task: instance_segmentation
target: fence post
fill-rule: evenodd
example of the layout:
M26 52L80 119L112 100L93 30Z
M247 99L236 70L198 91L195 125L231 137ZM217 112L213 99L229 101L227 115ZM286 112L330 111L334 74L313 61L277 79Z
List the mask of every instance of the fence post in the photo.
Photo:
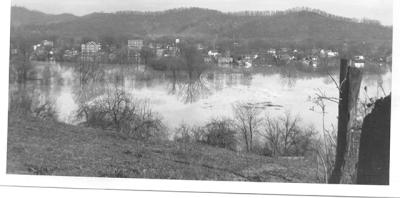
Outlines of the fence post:
M359 69L349 66L348 59L341 59L340 64L340 85L339 100L338 123L337 144L335 161L334 168L328 181L328 183L338 184L339 183L343 183L342 179L343 179L344 170L346 162L346 158L348 145L348 134L352 129L353 123L356 117L357 103L361 82L362 77L362 73Z

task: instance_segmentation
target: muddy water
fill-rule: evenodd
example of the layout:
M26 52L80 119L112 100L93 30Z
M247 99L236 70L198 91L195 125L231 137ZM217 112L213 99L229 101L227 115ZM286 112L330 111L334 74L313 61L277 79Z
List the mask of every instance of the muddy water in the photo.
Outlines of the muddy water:
M148 99L153 110L162 116L165 124L172 129L183 123L194 125L202 124L212 118L221 117L233 117L232 105L239 102L255 105L263 110L263 114L271 116L279 116L288 111L301 117L303 125L313 124L319 130L322 126L322 116L318 107L309 100L314 97L319 88L327 96L338 97L338 89L329 75L319 75L289 70L268 69L262 72L209 70L200 74L189 74L181 73L175 75L147 70L137 70L136 68L107 66L103 71L101 80L84 83L80 82L80 74L72 66L64 66L57 63L38 63L36 67L37 75L43 77L42 73L50 69L51 79L46 81L36 81L28 83L38 100L48 100L54 103L58 116L58 120L66 123L77 124L80 120L76 119L76 112L80 105L104 94L106 87L115 87L123 89L134 97L141 99ZM364 74L360 98L379 96L390 93L391 87L391 71L386 71L379 74ZM328 127L331 124L336 125L337 103L327 101L325 123ZM338 79L337 75L333 74L334 79ZM363 88L367 86L367 92Z

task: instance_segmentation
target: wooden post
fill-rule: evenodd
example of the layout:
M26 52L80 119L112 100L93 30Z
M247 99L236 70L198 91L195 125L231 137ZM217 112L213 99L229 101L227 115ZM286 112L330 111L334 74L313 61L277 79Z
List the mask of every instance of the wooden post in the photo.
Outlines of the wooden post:
M353 122L356 117L356 111L357 101L359 93L361 83L362 75L361 70L348 66L348 59L341 59L340 64L340 83L339 104L338 127L337 142L336 155L334 167L333 171L327 183L341 183L345 165L345 161L347 152L348 145L348 141L347 139L349 130L352 130Z

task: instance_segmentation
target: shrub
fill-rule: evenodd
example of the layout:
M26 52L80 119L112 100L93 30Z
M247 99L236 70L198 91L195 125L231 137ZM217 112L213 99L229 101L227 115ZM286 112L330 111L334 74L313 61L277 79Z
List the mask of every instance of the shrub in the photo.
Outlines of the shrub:
M258 155L272 157L274 156L272 152L269 148L267 142L259 142L255 144L254 143L252 153Z
M236 131L234 130L232 121L225 119L213 119L210 123L205 126L205 140L204 142L209 145L215 146L232 150L236 150L237 143L236 136Z
M300 119L297 117L292 117L290 113L286 113L284 117L274 118L267 117L265 120L265 125L264 132L260 134L265 138L266 141L265 146L266 152L272 156L304 156L308 151L312 150L312 141L316 131L311 128L304 128L300 127Z
M191 143L201 143L209 145L232 150L236 150L237 143L236 136L236 131L234 130L234 126L232 121L227 119L213 119L205 125L199 127L195 126L190 126L184 123L179 126L175 131L174 140L178 142Z
M84 117L86 125L93 127L99 127L105 129L112 129L125 134L133 138L138 139L161 138L165 138L164 129L165 128L160 117L152 111L147 100L137 100L133 99L120 89L108 89L103 97L93 101L84 105L78 110L77 115L79 117Z
M194 131L192 127L185 123L182 123L179 127L175 129L174 140L175 141L185 143L196 142L195 138L194 137L193 131Z

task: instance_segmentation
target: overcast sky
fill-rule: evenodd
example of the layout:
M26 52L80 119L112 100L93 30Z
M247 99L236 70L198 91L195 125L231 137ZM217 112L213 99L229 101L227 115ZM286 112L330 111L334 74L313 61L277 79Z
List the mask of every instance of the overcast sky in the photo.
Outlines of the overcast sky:
M71 13L77 15L83 15L94 12L112 12L124 10L153 11L163 10L180 7L198 7L214 9L222 11L264 10L283 10L295 7L299 7L303 6L320 9L327 12L334 14L352 18L366 18L379 20L383 25L392 25L392 14L393 0L12 0L12 5L23 6L32 9L54 14L61 13Z

